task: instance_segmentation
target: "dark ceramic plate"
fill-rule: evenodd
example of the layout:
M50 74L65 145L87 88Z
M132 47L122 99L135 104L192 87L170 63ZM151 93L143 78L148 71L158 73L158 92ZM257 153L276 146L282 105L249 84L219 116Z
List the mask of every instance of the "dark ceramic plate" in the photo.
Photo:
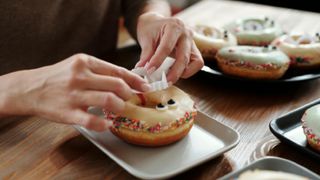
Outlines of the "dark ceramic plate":
M304 113L306 109L317 104L320 104L320 99L317 100L312 102L305 105L286 114L278 118L271 121L269 125L269 127L272 133L283 142L288 144L296 148L302 152L310 155L311 156L320 160L320 152L317 152L311 148L308 144L302 128L301 118Z
M242 173L248 170L253 170L257 169L264 170L281 171L283 172L290 173L306 177L315 180L319 180L320 176L301 166L296 163L293 162L285 159L274 157L267 157L258 160L248 166L233 172L219 179L220 180L232 180L237 179L240 175Z
M254 80L236 77L227 75L222 73L218 68L215 63L210 62L206 62L205 66L202 69L202 71L209 73L219 78L227 79L230 80L245 81L249 82L268 83L287 83L300 82L312 80L319 78L320 78L320 69L313 70L307 71L302 71L296 72L298 71L288 70L288 71L281 79L273 80Z

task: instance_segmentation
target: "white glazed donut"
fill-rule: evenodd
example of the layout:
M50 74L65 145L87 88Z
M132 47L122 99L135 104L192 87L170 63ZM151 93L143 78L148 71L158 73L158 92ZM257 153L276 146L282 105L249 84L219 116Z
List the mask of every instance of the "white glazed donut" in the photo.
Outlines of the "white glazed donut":
M239 176L238 180L308 180L308 178L297 175L290 173L283 172L279 171L263 170L259 170L257 169L255 170L249 170L244 172Z
M207 59L214 59L216 54L218 50L224 47L233 46L237 45L237 41L234 35L225 30L217 28L204 25L198 25L194 27L195 32L194 33L193 38L195 42L203 57Z
M220 50L217 54L217 58L218 66L223 73L234 76L251 79L276 79L280 78L284 75L287 70L289 66L289 58L282 52L276 49L276 47L270 46L261 47L255 46L236 46L234 47L227 47Z
M273 42L273 45L277 46L278 48L288 55L291 61L291 65L290 66L294 68L305 69L312 69L320 67L320 37L318 33L314 36L312 36L307 34L285 35L279 38Z
M302 118L302 126L307 139L309 145L313 148L319 152L320 152L320 104L319 104L307 109Z
M169 144L179 140L188 134L193 124L196 113L193 100L185 92L174 86L168 88L163 90L145 93L133 97L125 103L125 109L123 113L119 114L115 114L111 112L105 112L106 119L113 121L113 126L111 130L115 135L127 142L138 145L149 146L160 146Z
M267 17L256 17L254 18L244 18L238 19L235 21L225 26L225 30L226 29L233 33L236 37L239 45L243 45L262 46L268 45L275 39L283 34L283 32L279 26L279 25L275 23L275 21Z

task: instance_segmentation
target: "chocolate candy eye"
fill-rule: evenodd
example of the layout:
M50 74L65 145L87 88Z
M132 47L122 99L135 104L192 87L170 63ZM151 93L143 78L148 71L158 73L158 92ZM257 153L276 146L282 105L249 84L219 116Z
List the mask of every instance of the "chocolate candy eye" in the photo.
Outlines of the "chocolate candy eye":
M278 48L276 46L272 46L272 49L275 50Z
M168 105L172 105L176 103L175 102L173 99L170 99L167 103Z
M170 108L176 108L177 107L177 103L172 99L170 99L167 103L167 104L169 107Z
M156 109L162 111L166 110L168 107L160 103L158 105L157 103Z

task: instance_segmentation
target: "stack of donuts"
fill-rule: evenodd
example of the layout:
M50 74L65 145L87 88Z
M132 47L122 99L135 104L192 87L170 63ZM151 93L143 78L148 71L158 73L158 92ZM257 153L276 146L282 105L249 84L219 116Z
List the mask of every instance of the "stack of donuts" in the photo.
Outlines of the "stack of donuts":
M250 79L272 80L282 78L289 69L295 71L302 71L320 68L320 33L313 35L305 34L295 34L289 35L285 34L277 23L272 19L268 17L256 17L254 18L242 18L228 24L222 28L212 27L203 25L194 27L194 40L201 53L206 61L215 62L222 73L233 76Z

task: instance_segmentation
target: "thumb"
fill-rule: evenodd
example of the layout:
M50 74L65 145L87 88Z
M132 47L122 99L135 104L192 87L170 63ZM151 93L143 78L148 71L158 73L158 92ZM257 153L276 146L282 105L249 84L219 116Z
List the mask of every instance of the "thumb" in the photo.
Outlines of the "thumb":
M142 50L141 51L140 59L137 63L135 67L141 67L145 66L145 65L150 59L154 53L155 50L154 49L152 45L150 44L152 43L147 43L147 45L141 46Z

